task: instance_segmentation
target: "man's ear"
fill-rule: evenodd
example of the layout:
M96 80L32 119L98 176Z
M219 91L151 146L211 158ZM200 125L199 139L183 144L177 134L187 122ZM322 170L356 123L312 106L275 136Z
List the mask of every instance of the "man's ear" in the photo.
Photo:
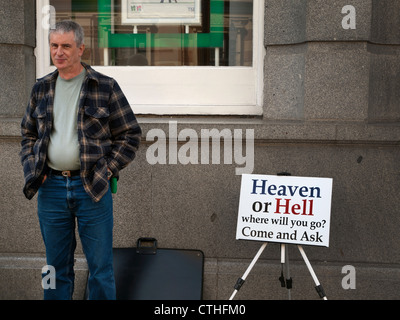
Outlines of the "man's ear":
M79 49L79 56L81 57L83 54L85 49L85 45L83 44L82 44Z

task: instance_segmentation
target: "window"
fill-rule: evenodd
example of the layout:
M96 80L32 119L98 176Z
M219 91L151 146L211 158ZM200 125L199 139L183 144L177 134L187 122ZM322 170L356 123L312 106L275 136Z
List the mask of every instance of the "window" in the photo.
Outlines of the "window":
M111 0L37 0L38 29L37 66L38 78L52 71L47 38L48 34L48 25L60 20L72 19L78 22L84 27L86 49L82 60L91 65L98 71L113 77L118 81L136 114L185 114L254 115L261 114L263 53L262 38L264 1L244 0Z

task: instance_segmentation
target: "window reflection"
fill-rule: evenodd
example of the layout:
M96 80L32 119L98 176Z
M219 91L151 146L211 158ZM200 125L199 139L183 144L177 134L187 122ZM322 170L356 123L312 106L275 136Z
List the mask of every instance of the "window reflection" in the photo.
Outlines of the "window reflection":
M146 24L127 24L123 20L123 5L128 6L130 10L139 10L138 5L160 5L161 0L144 0L140 1L124 0L51 0L50 5L54 6L56 13L56 21L67 19L72 19L78 22L84 27L86 49L82 60L92 65L109 66L252 66L253 46L253 0L199 0L199 23L188 22L157 23L153 21ZM170 2L166 0L162 5L174 9L175 1ZM165 9L163 18L174 15L173 10ZM185 1L193 4L197 1Z

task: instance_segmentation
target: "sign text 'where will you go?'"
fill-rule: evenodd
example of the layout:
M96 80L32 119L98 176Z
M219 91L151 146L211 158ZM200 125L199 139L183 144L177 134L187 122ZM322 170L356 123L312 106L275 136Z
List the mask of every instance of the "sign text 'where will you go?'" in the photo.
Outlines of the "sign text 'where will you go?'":
M315 178L288 176L259 175L243 174L242 177L236 235L236 239L297 244L304 245L329 246L330 219L332 190L332 178Z

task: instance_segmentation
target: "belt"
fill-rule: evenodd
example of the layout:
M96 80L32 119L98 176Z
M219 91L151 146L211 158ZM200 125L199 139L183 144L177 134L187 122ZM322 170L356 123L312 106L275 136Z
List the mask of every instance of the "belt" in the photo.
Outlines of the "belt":
M51 174L58 176L70 177L79 176L80 174L80 170L71 170L60 171L52 169L51 172Z

